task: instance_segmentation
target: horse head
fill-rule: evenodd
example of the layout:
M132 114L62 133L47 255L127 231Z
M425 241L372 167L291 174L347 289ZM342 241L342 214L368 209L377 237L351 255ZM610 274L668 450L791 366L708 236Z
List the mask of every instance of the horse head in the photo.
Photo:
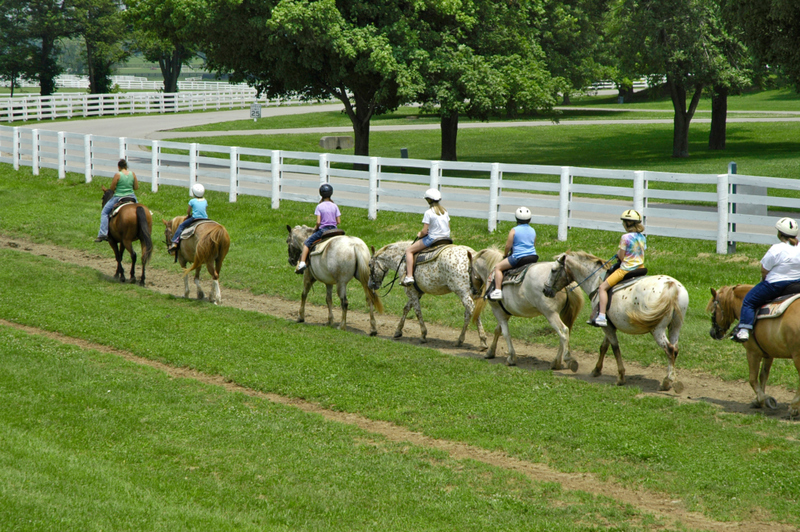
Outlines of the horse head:
M570 284L574 280L566 265L567 253L564 253L556 257L555 264L550 273L543 289L543 292L546 297L551 298L555 297L555 294Z
M371 249L372 252L369 263L369 269L370 273L369 278L368 287L373 290L377 290L381 288L385 276L388 272L389 268L384 262L381 256L386 248L384 247L380 249L376 252L373 246Z
M728 330L735 319L733 312L729 308L728 300L733 297L733 292L730 287L724 286L717 291L711 287L712 297L705 311L710 313L712 326L709 333L713 339L718 340L724 338Z
M288 233L287 241L288 251L288 260L291 266L295 266L300 258L305 240L313 233L313 229L304 225L298 225L293 228L287 224L286 226Z
M108 189L104 186L102 186L103 193L102 200L102 205L105 206L105 205L112 197L114 193L114 191L110 189Z

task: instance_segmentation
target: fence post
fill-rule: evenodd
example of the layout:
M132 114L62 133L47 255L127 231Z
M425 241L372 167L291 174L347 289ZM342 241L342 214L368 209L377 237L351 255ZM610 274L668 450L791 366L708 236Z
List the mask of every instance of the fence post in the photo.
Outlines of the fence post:
M633 208L642 215L644 221L645 221L644 214L645 201L644 197L645 183L645 171L634 171L633 190Z
M727 253L731 254L736 252L736 241L728 241L727 249ZM728 174L737 174L737 166L736 162L730 162L728 165ZM733 214L737 213L737 203L733 202L730 206L729 212ZM729 185L729 192L736 195L738 191L736 184ZM729 225L731 233L736 233L736 222ZM764 190L764 195L766 195L766 187ZM764 212L765 216L768 213Z
M84 135L84 164L85 182L88 183L92 182L92 134Z
M189 164L189 190L191 195L191 188L197 181L197 143L190 143Z
M368 220L375 220L377 217L378 193L379 183L379 174L380 170L379 165L379 159L376 157L371 157L369 167L369 188L368 211Z
M40 174L39 167L40 162L39 153L39 129L31 129L32 145L32 174L37 176Z
M569 206L571 199L571 167L562 167L560 179L559 212L558 233L557 237L559 241L566 241L568 237Z
M430 188L439 190L439 184L441 175L440 162L438 161L431 161L430 178Z
M717 204L718 220L717 237L716 252L719 254L725 254L729 251L728 246L729 196L729 183L728 174L719 174L717 182Z
M280 150L272 150L271 157L271 188L272 186L271 195L271 207L277 210L280 206L280 192L281 188L280 184L282 176L281 161L281 154Z
M152 141L151 156L151 191L154 193L158 191L158 183L160 175L160 148L158 139Z
M230 179L229 202L236 202L238 193L238 164L239 156L237 147L230 147Z
M21 142L20 128L17 126L13 127L12 144L12 151L13 167L15 171L18 171L20 166L20 140Z
M65 132L59 130L58 135L58 178L62 179L66 177L66 156L65 158L66 153Z
M500 187L501 176L500 165L499 163L493 163L490 175L490 182L488 216L488 232L494 232L497 227Z
M319 156L319 181L320 185L324 184L329 182L329 170L328 153L321 153Z

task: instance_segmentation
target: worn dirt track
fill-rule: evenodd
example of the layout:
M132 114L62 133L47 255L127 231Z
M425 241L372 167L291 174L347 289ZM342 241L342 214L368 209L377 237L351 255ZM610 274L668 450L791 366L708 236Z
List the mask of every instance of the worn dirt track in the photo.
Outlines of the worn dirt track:
M116 354L132 361L160 369L176 377L190 378L221 386L233 391L259 397L321 415L333 421L352 424L392 440L444 450L456 459L470 459L518 472L536 481L556 482L569 490L578 490L609 497L663 518L669 527L679 523L692 529L706 530L781 531L798 530L792 526L758 520L760 515L749 521L724 523L712 520L699 513L686 511L681 501L599 480L589 474L562 473L542 464L526 462L497 451L490 451L458 442L437 440L389 423L371 420L355 414L331 411L309 402L246 389L221 377L165 365L119 350L50 332L0 320L0 325L12 326L30 333L44 335L69 344ZM682 401L704 401L717 405L724 411L751 415L755 411L749 406L753 394L746 382L726 382L711 376L680 371L679 378L685 387L683 395L657 391L666 369L660 366L649 368L626 362L628 385L639 386L645 395L673 396ZM113 260L89 253L0 235L0 247L8 247L72 264L95 269L106 274L111 282L114 268ZM297 318L298 302L267 296L256 296L248 292L226 288L223 281L221 304L293 320ZM453 347L460 331L428 323L428 342L426 346L454 356L481 358L476 330L471 329L467 337L467 344L461 348ZM549 362L555 355L555 350L515 340L521 369L550 371ZM146 287L155 291L178 296L183 294L183 283L177 266L174 272L148 268ZM595 363L595 354L572 352L581 365L578 372L557 372L567 378L576 378L606 385L614 385L616 372L613 360L603 376L594 379L588 375ZM763 415L784 417L793 394L786 389L770 386L770 392L780 404L777 411L764 411ZM358 334L367 334L369 330L368 315L350 310L348 314L349 329ZM377 316L379 337L391 338L398 318L392 315ZM306 305L306 320L310 326L325 323L328 311L323 307ZM418 343L418 327L415 321L409 321L402 342ZM499 357L489 363L504 363L504 357ZM203 287L208 292L211 284L206 280Z

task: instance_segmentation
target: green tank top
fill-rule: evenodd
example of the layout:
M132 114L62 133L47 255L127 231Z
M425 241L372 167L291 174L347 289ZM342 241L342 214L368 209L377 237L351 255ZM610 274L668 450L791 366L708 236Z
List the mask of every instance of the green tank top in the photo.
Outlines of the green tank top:
M129 172L119 171L120 177L117 183L115 190L114 197L130 196L134 195L134 188L133 190L134 180L133 174L130 170Z

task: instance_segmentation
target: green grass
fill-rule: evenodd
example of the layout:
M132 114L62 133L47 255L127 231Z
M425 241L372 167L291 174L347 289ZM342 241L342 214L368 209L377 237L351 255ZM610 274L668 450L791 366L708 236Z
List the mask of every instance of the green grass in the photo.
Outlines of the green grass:
M596 386L545 372L529 372L327 328L291 323L264 315L155 294L139 287L113 283L95 271L12 250L0 249L1 318L134 352L139 356L220 376L256 390L303 398L330 408L388 421L436 438L461 441L573 472L585 472L680 499L685 506L719 520L747 519L753 514L798 525L800 480L791 465L800 459L795 426L758 417L722 414L708 404L681 404L670 398L640 398L635 387ZM81 508L70 514L78 530L95 508L113 516L117 506L130 499L122 514L131 529L174 519L186 528L214 529L218 518L235 516L229 527L281 525L288 529L375 528L390 523L396 529L569 529L569 518L576 518L575 529L593 529L599 519L623 526L608 501L583 499L591 513L564 503L556 489L556 500L541 500L547 487L533 485L513 475L470 463L459 467L438 453L390 444L353 429L320 422L316 417L184 381L177 382L102 354L86 353L2 329L2 440L3 505L18 509L15 521L34 516L49 523L63 506ZM489 501L505 492L498 512ZM551 513L539 516L536 499Z

